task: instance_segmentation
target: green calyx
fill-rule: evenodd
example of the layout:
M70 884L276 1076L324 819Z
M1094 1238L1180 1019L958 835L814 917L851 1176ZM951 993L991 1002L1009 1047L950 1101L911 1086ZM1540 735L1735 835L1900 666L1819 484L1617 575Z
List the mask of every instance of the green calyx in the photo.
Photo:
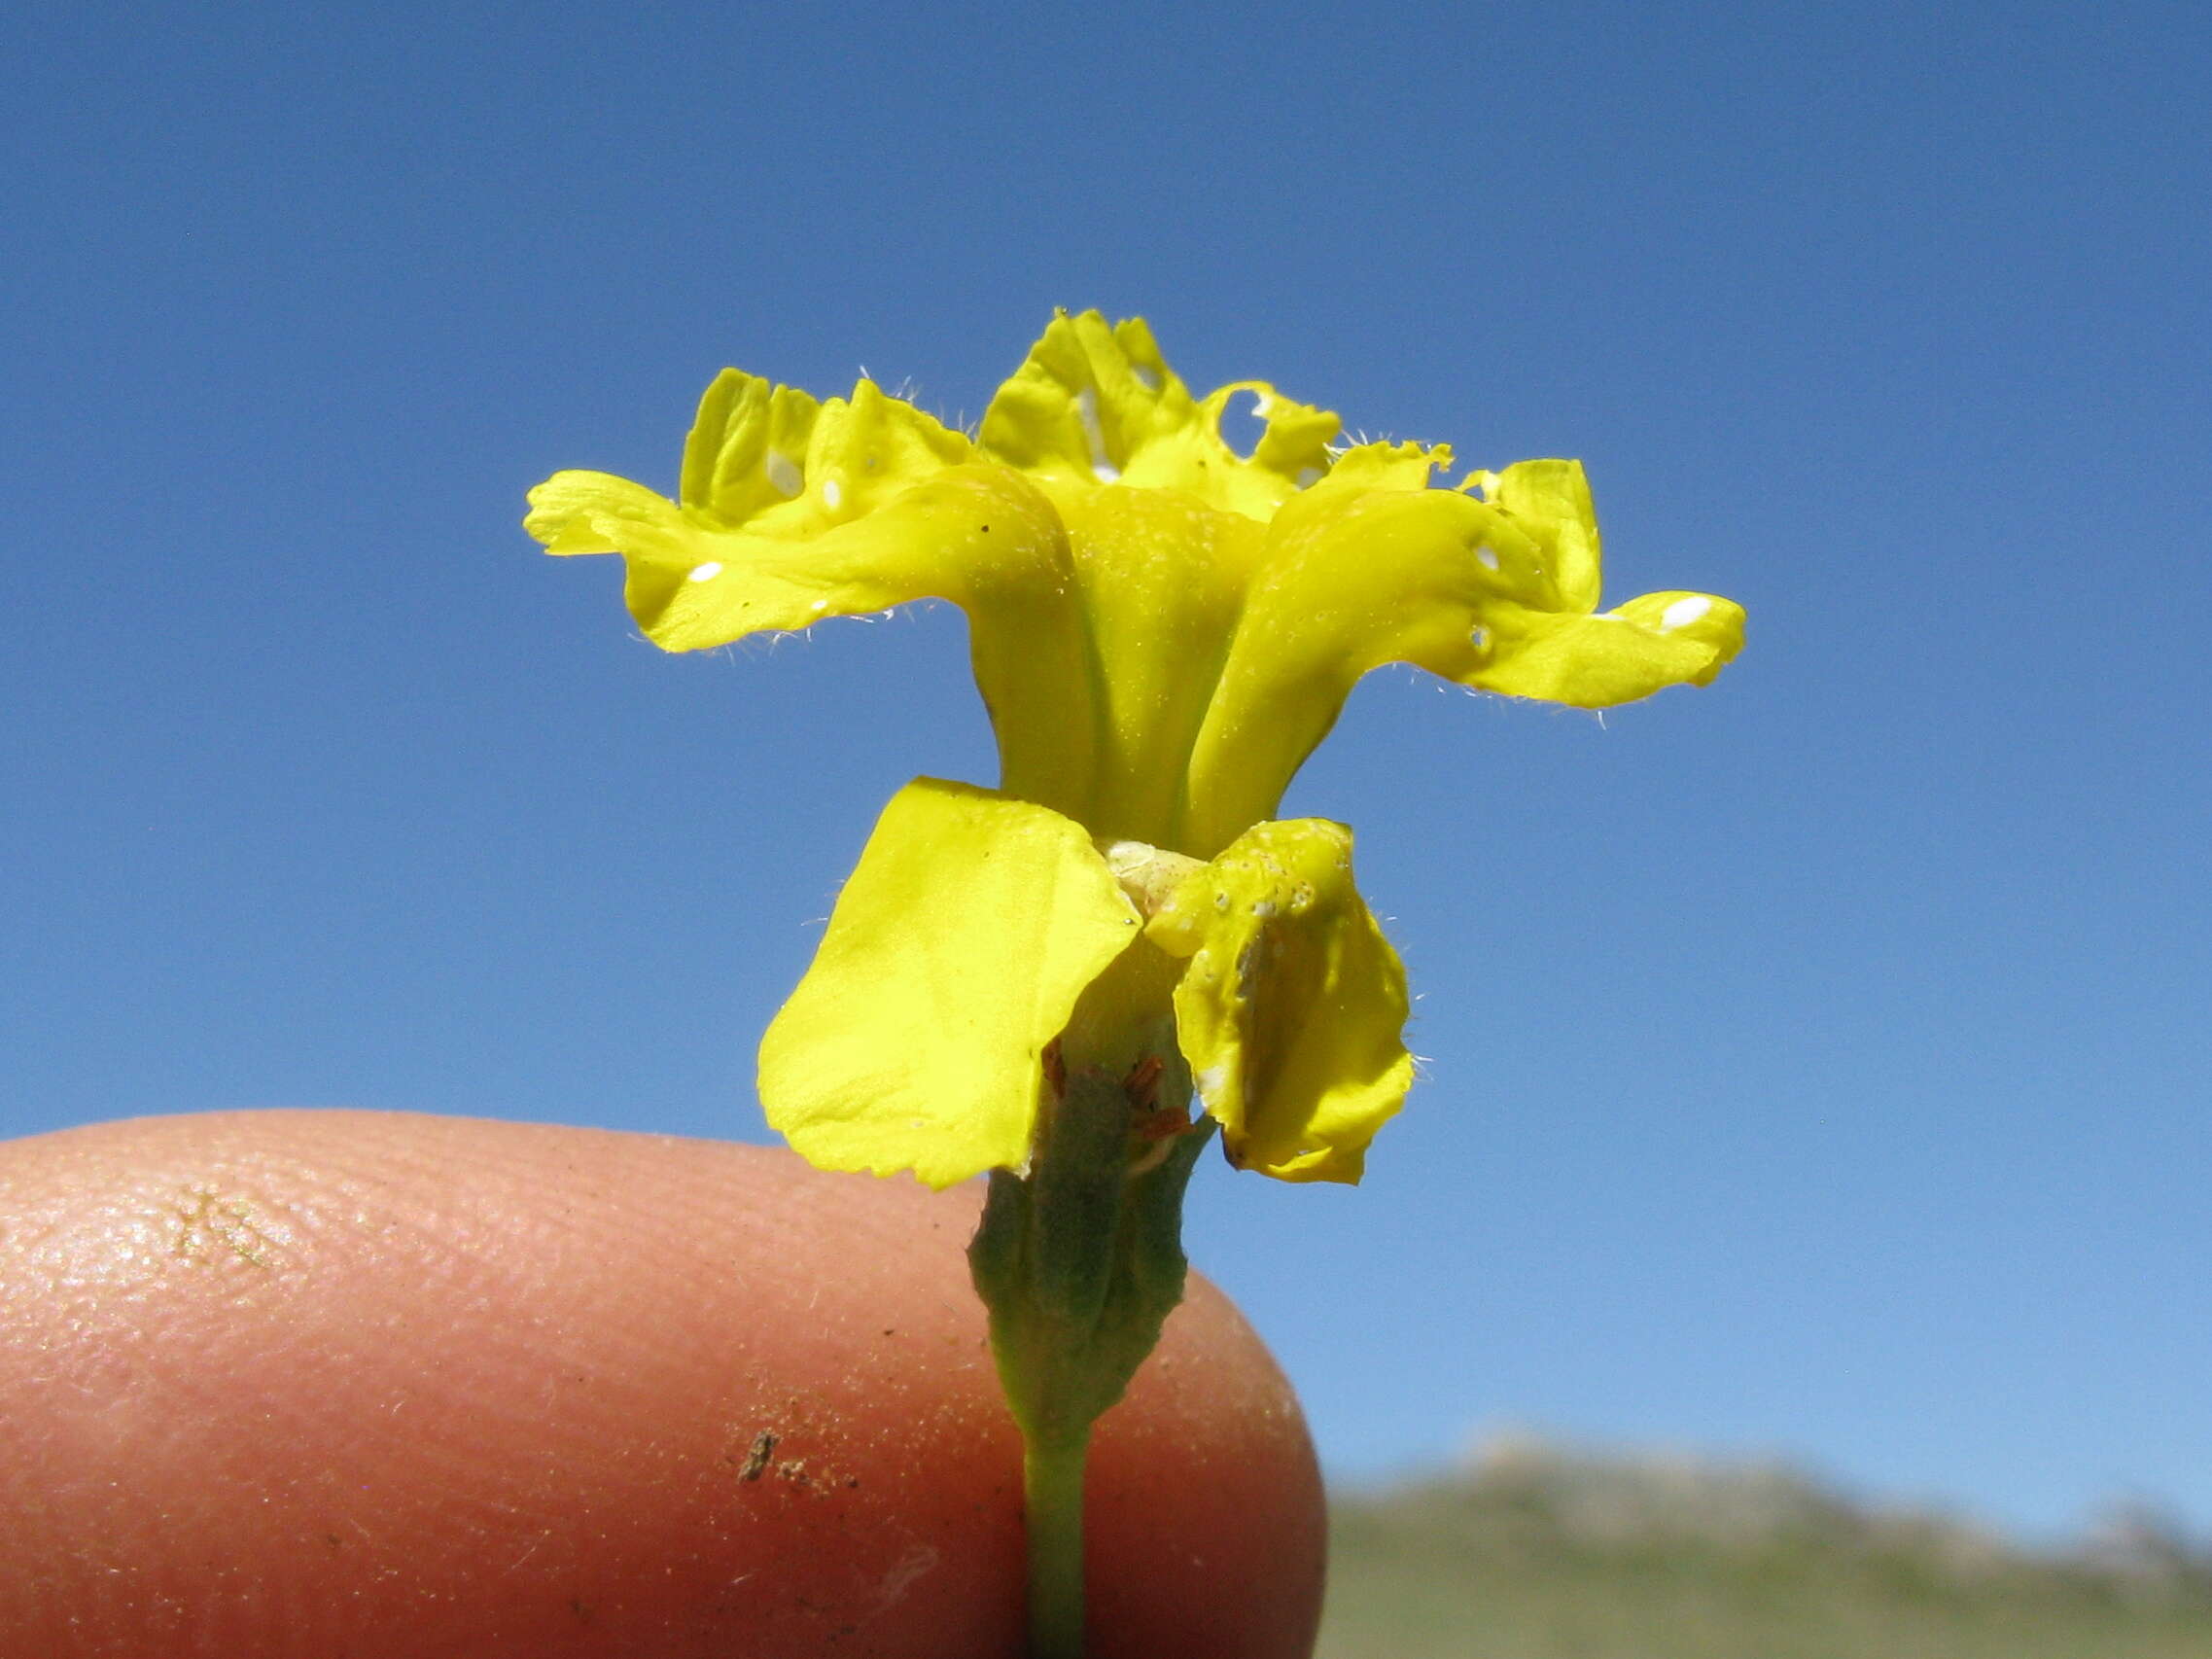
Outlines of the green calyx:
M1183 1293L1187 1265L1180 1242L1182 1201L1191 1171L1213 1126L1204 1118L1144 1151L1139 1124L1166 1113L1132 1103L1132 1085L1097 1067L1071 1072L1044 1112L1029 1172L993 1171L984 1215L968 1252L973 1282L989 1312L992 1344L1012 1413L1030 1445L1063 1446L1081 1442L1098 1417L1119 1400Z

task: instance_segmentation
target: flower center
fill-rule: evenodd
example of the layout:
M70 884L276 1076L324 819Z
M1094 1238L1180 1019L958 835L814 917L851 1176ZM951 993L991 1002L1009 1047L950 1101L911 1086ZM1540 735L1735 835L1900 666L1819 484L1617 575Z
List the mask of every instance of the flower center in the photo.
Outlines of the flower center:
M1005 694L1059 707L1070 725L1063 746L1092 758L1079 801L1069 802L1066 776L1034 776L1023 756L1002 748L1002 789L1067 810L1102 837L1144 842L1205 857L1219 848L1188 845L1190 760L1217 688L1266 527L1244 515L1211 508L1179 490L1052 484L1044 488L1068 532L1072 563L1071 601L1087 640L1087 695L1071 695L1068 686L1009 687ZM1000 660L1021 660L1019 650L999 652ZM977 628L993 626L991 618L977 617Z

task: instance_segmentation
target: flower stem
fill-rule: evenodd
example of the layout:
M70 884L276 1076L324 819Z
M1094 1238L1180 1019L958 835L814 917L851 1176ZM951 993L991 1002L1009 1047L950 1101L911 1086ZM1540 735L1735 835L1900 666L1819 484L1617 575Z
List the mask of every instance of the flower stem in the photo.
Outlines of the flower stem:
M1068 1440L1030 1440L1025 1443L1024 1487L1028 1552L1028 1624L1031 1659L1081 1659L1084 1641L1083 1484L1089 1435L1087 1430Z
M1175 1107L1159 1107L1161 1064L1141 1065L1129 1075L1088 1064L1052 1072L1029 1169L995 1171L969 1255L973 1283L989 1313L992 1346L1009 1407L1023 1437L1031 1659L1082 1659L1084 1626L1083 1483L1091 1427L1116 1401L1158 1340L1163 1323L1181 1297L1186 1268L1179 1238L1183 1191L1211 1125L1187 1120L1183 1078L1174 1078Z

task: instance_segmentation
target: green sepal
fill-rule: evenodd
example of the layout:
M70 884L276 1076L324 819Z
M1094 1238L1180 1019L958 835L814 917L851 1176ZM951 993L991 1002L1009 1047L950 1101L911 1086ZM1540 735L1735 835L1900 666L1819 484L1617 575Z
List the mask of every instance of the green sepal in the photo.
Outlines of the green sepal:
M1011 1412L1032 1446L1078 1445L1096 1419L1119 1400L1182 1296L1188 1265L1180 1244L1182 1200L1193 1167L1213 1127L1207 1119L1176 1135L1152 1166L1134 1170L1129 1157L1131 1106L1122 1081L1098 1068L1071 1073L1059 1098L1044 1112L1029 1173L993 1171L984 1214L968 1253L973 1283L988 1311L993 1349Z

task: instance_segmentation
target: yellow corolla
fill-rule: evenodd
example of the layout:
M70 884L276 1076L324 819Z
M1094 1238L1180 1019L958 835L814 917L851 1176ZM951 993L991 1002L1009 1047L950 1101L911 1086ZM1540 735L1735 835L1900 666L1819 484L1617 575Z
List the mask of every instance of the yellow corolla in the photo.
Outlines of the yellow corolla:
M1402 442L1337 447L1338 417L1246 381L1196 400L1167 366L1143 322L1060 315L967 437L867 382L829 402L729 370L707 391L685 447L677 501L603 473L561 472L532 492L527 527L552 553L622 553L629 609L651 640L679 652L936 596L967 613L973 669L999 742L998 790L919 779L892 800L839 900L813 967L762 1043L760 1090L770 1120L811 1161L836 1169L909 1170L935 1186L1027 1160L1055 1042L1112 1027L1085 1052L1183 1067L1235 1161L1283 1179L1357 1181L1366 1146L1411 1082L1402 969L1352 884L1350 830L1322 820L1270 821L1285 788L1367 670L1403 660L1470 687L1596 709L1712 678L1741 646L1741 609L1708 594L1660 591L1599 613L1599 540L1581 465L1535 460L1432 486L1451 451ZM1250 455L1236 453L1219 427L1241 395L1264 427Z

